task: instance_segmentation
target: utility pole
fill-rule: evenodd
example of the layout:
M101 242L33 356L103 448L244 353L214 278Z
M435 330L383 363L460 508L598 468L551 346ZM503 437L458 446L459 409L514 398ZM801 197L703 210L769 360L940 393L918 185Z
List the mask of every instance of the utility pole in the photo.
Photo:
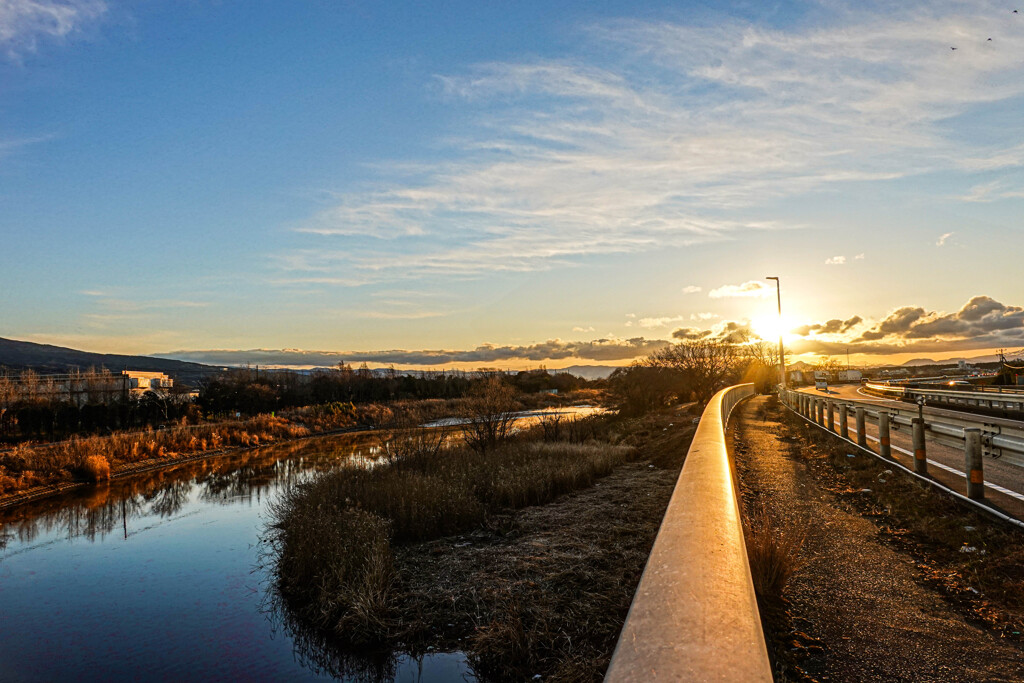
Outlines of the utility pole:
M765 279L775 281L777 288L777 294L779 334L779 365L780 383L782 388L786 389L786 379L783 340L783 336L781 310L781 287L779 277L775 276L769 276Z

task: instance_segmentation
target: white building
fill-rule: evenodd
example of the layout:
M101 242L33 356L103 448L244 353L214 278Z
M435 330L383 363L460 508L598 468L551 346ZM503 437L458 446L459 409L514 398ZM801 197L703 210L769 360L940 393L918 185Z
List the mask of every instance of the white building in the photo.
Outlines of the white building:
M126 370L122 374L127 377L128 386L132 396L139 396L147 392L151 391L158 394L165 394L169 392L173 386L173 380L163 373L157 372L134 371Z

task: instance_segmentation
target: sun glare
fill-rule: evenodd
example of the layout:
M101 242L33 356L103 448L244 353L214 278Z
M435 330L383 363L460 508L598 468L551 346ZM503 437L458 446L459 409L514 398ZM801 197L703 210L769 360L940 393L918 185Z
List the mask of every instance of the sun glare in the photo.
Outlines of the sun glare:
M752 331L765 341L777 341L781 332L784 337L786 337L790 326L784 315L780 321L780 317L776 315L771 315L752 319L751 324Z

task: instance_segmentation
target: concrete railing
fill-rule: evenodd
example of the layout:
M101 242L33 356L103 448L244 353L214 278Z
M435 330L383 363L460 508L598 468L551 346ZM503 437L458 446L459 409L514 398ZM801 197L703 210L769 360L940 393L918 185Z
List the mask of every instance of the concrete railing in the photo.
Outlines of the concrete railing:
M615 683L626 681L713 681L746 682L773 680L746 553L736 486L725 443L725 430L732 407L755 392L752 384L742 384L717 392L703 413L621 633L605 681Z

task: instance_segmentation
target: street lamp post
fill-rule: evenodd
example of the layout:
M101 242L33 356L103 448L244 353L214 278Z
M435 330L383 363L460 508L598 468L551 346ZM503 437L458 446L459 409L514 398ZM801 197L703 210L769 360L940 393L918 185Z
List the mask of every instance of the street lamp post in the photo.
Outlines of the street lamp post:
M770 276L765 279L775 281L777 288L777 294L779 334L779 367L780 383L782 388L786 389L786 379L784 355L781 309L781 289L779 277L775 276Z

